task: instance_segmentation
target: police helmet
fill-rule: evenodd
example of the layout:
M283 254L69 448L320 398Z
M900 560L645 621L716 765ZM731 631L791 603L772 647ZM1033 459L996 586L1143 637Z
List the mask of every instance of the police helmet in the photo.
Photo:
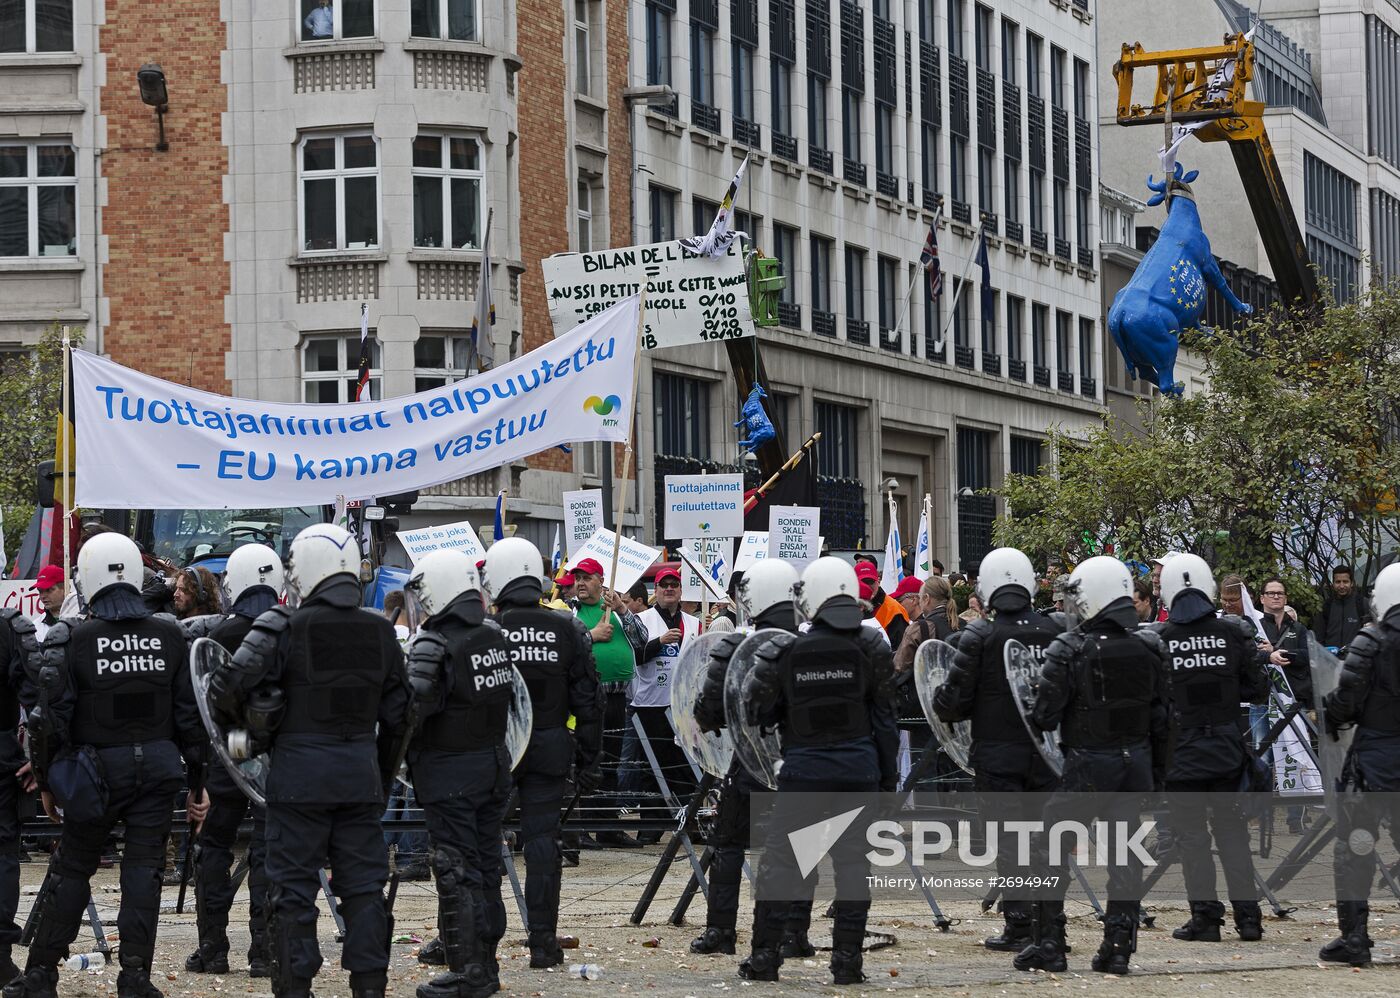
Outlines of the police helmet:
M544 569L542 555L533 543L522 537L511 537L496 541L486 552L481 581L490 600L498 603L505 591L517 583L531 585L536 591L536 599L543 588Z
M89 603L104 591L116 585L126 585L138 592L142 584L144 567L139 549L133 540L121 533L105 532L93 536L84 542L78 554L76 581L79 593Z
M985 606L989 605L992 597L1004 587L1015 587L1023 591L1028 598L1034 597L1036 589L1036 575L1030 559L1020 550L1009 547L1001 547L989 552L980 562L976 587L976 594Z
M793 590L798 612L806 620L814 621L820 618L837 627L849 629L860 626L862 616L858 602L859 584L853 566L839 557L829 556L817 559L807 566Z
M755 562L739 581L735 594L736 600L750 620L778 604L795 600L793 590L799 579L796 569L789 562L770 558Z
M230 606L249 589L261 586L267 587L280 595L284 582L284 570L281 558L271 547L259 544L247 544L237 548L228 556L222 586L226 602Z
M1383 620L1390 611L1400 604L1400 563L1387 566L1381 570L1376 579L1372 594L1372 604L1375 617L1377 621Z
M1119 599L1131 598L1133 587L1130 572L1123 563L1110 556L1098 556L1087 559L1074 569L1065 588L1065 610L1076 622L1091 620Z
M481 582L474 560L461 550L438 550L423 556L414 567L404 587L411 628L446 609L451 603L464 593L481 593Z
M310 526L302 530L292 542L286 566L285 577L288 601L294 605L310 595L324 580L339 574L349 574L358 578L360 562L360 551L354 537L346 529L333 524L323 523Z
M1160 593L1165 606L1170 610L1177 596L1188 590L1194 590L1213 603L1217 595L1217 586L1210 568L1203 558L1193 554L1175 554L1163 563L1160 579Z

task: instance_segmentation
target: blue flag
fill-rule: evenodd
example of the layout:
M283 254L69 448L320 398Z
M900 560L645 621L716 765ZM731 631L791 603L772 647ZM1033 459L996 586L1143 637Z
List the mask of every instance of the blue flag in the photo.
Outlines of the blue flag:
M507 491L503 490L498 495L495 509L494 528L494 540L499 541L503 539L505 535L504 530L504 504Z

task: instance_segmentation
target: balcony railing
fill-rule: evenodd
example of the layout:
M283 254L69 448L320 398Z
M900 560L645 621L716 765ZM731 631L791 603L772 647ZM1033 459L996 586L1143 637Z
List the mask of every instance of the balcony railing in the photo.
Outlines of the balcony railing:
M693 126L718 134L720 131L720 112L717 108L692 100L691 105L691 118Z
M867 183L867 169L864 163L848 158L843 158L843 180L863 187Z
M974 362L975 358L973 348L959 345L954 347L954 354L956 366L967 369L974 369Z
M836 322L834 313L829 312L813 310L812 315L812 330L816 334L834 338L836 334Z
M1048 252L1048 238L1046 233L1038 230L1032 229L1031 234L1031 248L1044 252Z
M984 373L990 374L996 376L1001 376L1001 358L999 354L983 352L982 357L982 369Z
M1040 387L1049 388L1051 384L1050 373L1048 367L1037 365L1033 365L1033 374L1034 384Z
M1056 237L1054 247L1055 255L1060 258L1067 261L1071 259L1071 247L1069 241L1061 238Z
M1081 247L1077 249L1077 262L1080 267L1087 269L1093 269L1094 265L1094 254L1092 250Z
M876 188L879 193L892 199L898 199L899 195L899 181L897 177L876 170Z
M1021 222L1009 220L1005 221L1005 236L1008 241L1019 243L1024 243L1024 228Z
M1080 391L1083 396L1090 398L1097 398L1097 390L1096 379L1080 375Z
M1010 379L1023 382L1026 380L1027 366L1023 360L1015 359L1008 360L1008 375Z
M761 148L761 126L751 121L735 117L733 121L733 137L736 142L745 145L755 148Z
M799 163L798 144L795 138L775 131L771 133L772 151L775 156L793 163Z
M952 205L952 215L953 219L964 224L971 224L971 211L970 207L967 203L957 200L953 200Z
M777 305L777 314L780 325L795 329L802 329L801 314L801 306L794 303L779 301Z
M809 143L808 148L808 156L809 166L813 170L833 176L833 156L830 151L820 146Z
M922 206L925 211L934 212L938 210L940 195L935 191L925 189L922 193Z
M1074 393L1074 379L1072 373L1065 371L1057 371L1057 381L1059 390L1063 392Z
M901 340L900 336L896 334L896 331L882 324L879 328L879 346L883 349L888 351L899 352L901 348Z
M870 325L868 321L847 317L845 321L846 329L846 338L848 342L864 345L870 345Z

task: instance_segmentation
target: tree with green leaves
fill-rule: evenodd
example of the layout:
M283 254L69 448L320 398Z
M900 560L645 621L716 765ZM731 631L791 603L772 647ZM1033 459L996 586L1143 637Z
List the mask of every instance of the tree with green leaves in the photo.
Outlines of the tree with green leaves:
M1201 554L1221 572L1238 571L1252 586L1274 572L1286 578L1296 609L1307 615L1319 601L1315 589L1339 561L1356 565L1361 581L1372 579L1383 559L1400 549L1400 431L1400 286L1373 289L1356 300L1299 313L1277 310L1237 328L1194 333L1181 344L1203 357L1208 387L1183 399L1158 398L1140 404L1141 429L1110 419L1084 436L1053 432L1051 443L1058 460L1054 474L1008 476L1002 491L1008 512L996 524L996 542L1074 563L1111 545L1117 557L1145 562L1171 549Z
M25 351L8 351L0 355L0 410L7 415L0 427L0 507L3 511L7 551L12 557L36 505L36 468L38 463L53 458L62 390L63 349L61 328L56 324L46 330L35 347Z

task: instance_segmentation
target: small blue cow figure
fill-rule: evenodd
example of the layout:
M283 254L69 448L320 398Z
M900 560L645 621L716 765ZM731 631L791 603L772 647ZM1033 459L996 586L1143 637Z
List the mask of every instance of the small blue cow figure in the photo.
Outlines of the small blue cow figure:
M1116 295L1108 317L1109 329L1125 361L1129 378L1141 377L1155 382L1163 394L1181 396L1184 387L1173 378L1180 330L1198 327L1205 306L1206 282L1218 290L1237 313L1250 314L1252 307L1240 301L1229 288L1211 251L1190 186L1199 171L1184 172L1179 162L1171 178L1156 184L1150 175L1146 185L1155 193L1146 203L1156 206L1170 194L1167 217L1158 238L1127 283Z
M776 437L776 432L760 401L768 396L760 384L755 382L741 410L742 418L733 424L736 428L742 427L747 436L740 439L739 443L742 450L752 452Z

